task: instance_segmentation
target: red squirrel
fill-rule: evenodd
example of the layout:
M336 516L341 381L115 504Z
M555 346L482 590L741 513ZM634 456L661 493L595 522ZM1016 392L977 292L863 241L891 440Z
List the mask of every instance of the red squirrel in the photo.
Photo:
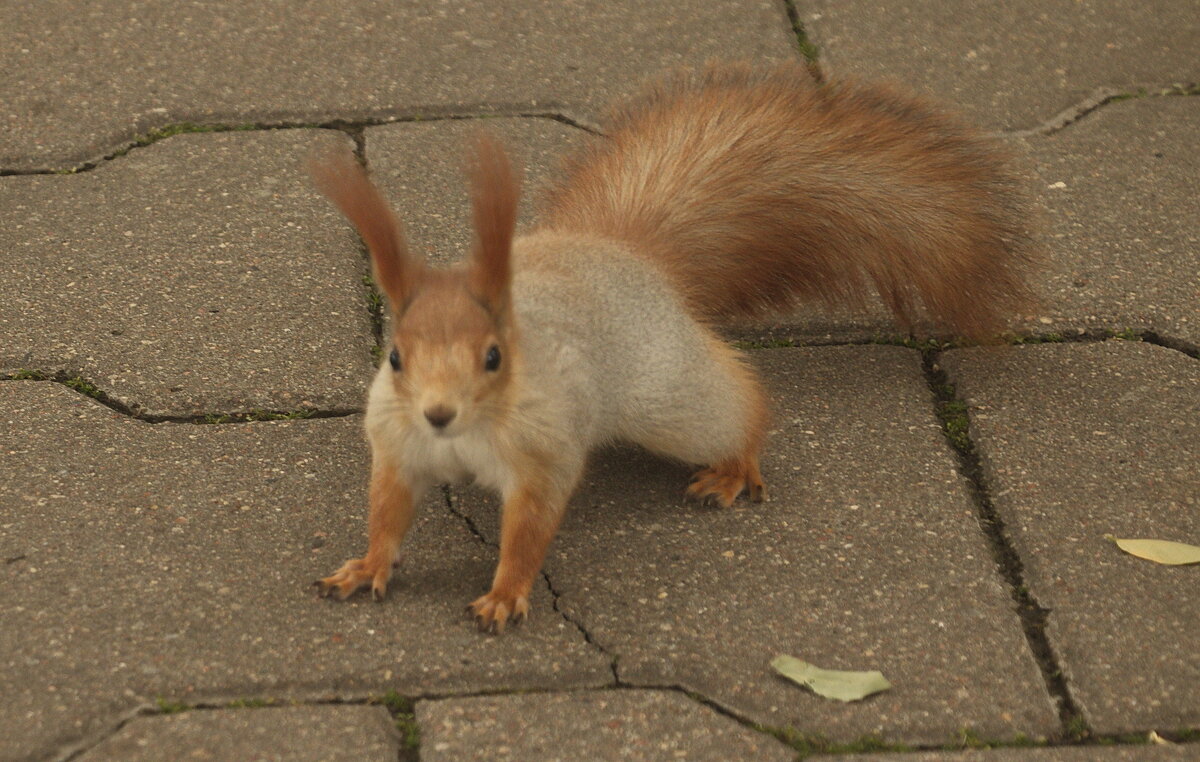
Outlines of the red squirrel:
M365 587L382 600L419 498L433 484L473 480L503 497L499 560L491 590L468 606L482 629L496 634L529 614L528 596L592 449L616 440L634 442L655 454L700 466L685 494L729 508L743 492L754 502L766 496L758 461L769 419L764 386L740 354L717 336L712 326L724 319L759 315L814 299L837 305L859 305L877 293L905 328L921 315L957 335L980 339L995 335L1013 313L1029 303L1028 275L1034 263L1020 183L1000 145L947 112L892 87L849 81L817 84L799 64L760 70L741 65L712 65L703 72L669 75L614 111L605 135L581 150L548 195L548 206L534 231L515 238L519 185L505 150L486 135L479 138L471 178L475 246L467 261L449 269L431 269L409 251L399 221L350 154L317 165L317 183L360 232L395 320L387 355L371 386L365 424L372 451L367 552L316 583L321 594L344 598Z

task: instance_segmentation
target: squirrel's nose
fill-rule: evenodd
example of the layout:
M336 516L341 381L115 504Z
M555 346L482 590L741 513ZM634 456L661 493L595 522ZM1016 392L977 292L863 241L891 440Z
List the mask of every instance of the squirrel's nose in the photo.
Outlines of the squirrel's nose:
M456 416L456 410L443 405L438 405L424 410L424 415L431 425L437 429L441 429L448 425Z

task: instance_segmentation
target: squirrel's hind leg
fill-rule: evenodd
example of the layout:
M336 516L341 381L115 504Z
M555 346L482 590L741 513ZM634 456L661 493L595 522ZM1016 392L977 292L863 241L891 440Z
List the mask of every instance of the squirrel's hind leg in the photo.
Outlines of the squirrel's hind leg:
M740 354L716 337L709 336L708 345L711 367L723 381L710 387L708 393L694 397L697 429L660 451L683 460L708 465L695 474L686 490L688 499L715 502L723 508L731 507L740 494L745 493L752 502L761 502L766 499L766 489L759 467L759 457L769 423L769 414L766 393L757 375ZM716 451L709 448L720 442Z
M752 502L762 502L766 497L765 486L759 468L757 453L745 455L741 458L727 460L701 470L694 474L686 492L687 498L699 500L713 500L723 508L731 507L739 495L745 492Z

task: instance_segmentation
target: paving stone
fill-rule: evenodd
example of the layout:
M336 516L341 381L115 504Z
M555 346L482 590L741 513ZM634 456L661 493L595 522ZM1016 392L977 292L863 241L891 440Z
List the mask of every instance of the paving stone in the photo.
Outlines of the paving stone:
M277 5L243 1L179 6L140 5L133 10L125 0L97 0L82 8L69 0L30 3L6 0L0 6L0 26L6 30L6 44L0 48L0 70L11 73L0 85L0 169L60 169L108 153L149 128L182 122L222 123L317 122L462 112L567 110L587 115L646 75L680 63L697 65L712 57L753 59L795 56L795 39L782 6L773 0L694 0L672 3L565 1L539 5L517 0L473 0L456 4L394 3L375 0Z
M93 171L72 175L0 177L0 312L0 373L23 369L78 374L120 402L146 415L187 415L251 410L350 409L361 407L371 370L372 332L363 281L367 266L352 232L329 203L312 189L303 164L316 145L347 138L325 130L182 134L134 151Z
M1083 747L1034 748L1007 748L950 752L938 752L850 755L837 757L838 762L1172 762L1197 759L1200 755L1194 745L1160 746L1133 745L1114 747L1087 746Z
M0 557L4 558L4 614L0 619L0 689L6 710L0 714L0 759L43 758L57 748L93 738L134 708L164 700L191 704L253 698L359 697L396 691L403 695L604 684L612 679L608 662L553 610L548 590L535 588L536 617L520 629L520 637L491 638L479 634L462 607L489 587L496 557L434 493L426 499L387 599L378 605L361 596L343 604L317 598L309 583L365 549L367 452L358 417L220 425L151 424L127 418L53 382L0 381L0 431L4 432L0 478Z
M754 721L849 742L869 733L908 743L945 743L965 727L986 737L1041 736L1056 731L1056 716L977 522L971 500L940 430L917 352L893 347L868 346L847 348L755 350L749 356L766 375L776 413L763 464L770 502L723 512L682 502L688 470L626 449L600 456L573 502L546 565L562 609L617 659L618 675L626 683L651 687L669 685L694 691ZM881 669L896 688L857 704L842 704L817 697L772 674L768 662L784 652L832 669ZM477 492L460 494L459 504L489 536L495 538L494 512Z
M294 707L188 711L183 713L137 719L125 725L116 733L77 758L81 762L155 762L166 759L279 761L284 762L395 762L398 752L397 734L387 711L381 707L351 706L298 706Z
M1099 344L1064 344L953 351L944 356L945 367L961 398L971 405L971 436L982 458L992 499L1024 564L1025 582L1040 605L1050 610L1047 633L1058 654L1074 696L1095 732L1118 733L1200 726L1200 666L1195 657L1195 633L1200 627L1196 568L1160 566L1122 553L1103 536L1142 537L1200 543L1200 362L1167 348L1133 342L1112 341Z
M1131 4L1118 0L1017 0L1000 4L967 5L942 2L880 2L876 0L814 0L797 7L810 39L819 47L821 65L827 72L893 78L959 105L977 121L994 129L1029 129L1080 103L1103 86L1133 92L1139 85L1160 86L1200 81L1200 59L1194 54L1200 26L1194 7L1185 2L1162 0Z
M1200 347L1200 227L1200 199L1196 191L1200 162L1195 147L1200 140L1200 97L1142 98L1110 104L1053 136L1029 140L1047 212L1050 259L1042 289L1045 313L1055 321L1041 330L1106 328L1120 331L1126 328L1147 329L1193 347Z
M518 231L527 231L534 220L541 189L556 174L562 157L586 139L596 139L583 130L546 118L495 118L484 120L443 120L428 122L408 122L370 128L365 131L366 154L375 179L402 220L414 250L424 253L433 262L444 265L468 254L473 240L465 167L473 137L483 129L502 141L516 164L524 169Z
M422 729L421 759L425 762L468 760L520 760L524 762L550 762L556 760L711 760L715 762L742 759L767 760L792 760L796 752L764 733L757 732L675 692L620 690L468 698L418 702L415 712Z

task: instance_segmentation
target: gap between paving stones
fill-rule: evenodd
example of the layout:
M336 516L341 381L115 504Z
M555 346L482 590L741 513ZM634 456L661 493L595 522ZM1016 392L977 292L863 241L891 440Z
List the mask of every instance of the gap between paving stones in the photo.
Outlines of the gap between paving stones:
M335 418L363 414L363 408L353 408L280 410L258 409L241 411L204 413L185 416L153 415L137 412L127 404L113 398L99 387L81 376L67 371L50 372L34 369L20 369L0 376L0 381L34 381L58 383L94 400L117 413L149 423L176 423L213 425L281 420ZM1100 330L1068 335L1053 333L1014 336L1007 339L1008 344L1066 343L1091 343L1113 340L1141 341L1177 351L1193 359L1200 359L1200 347L1150 330L1127 329L1123 331ZM918 339L911 337L875 337L858 341L802 341L789 338L740 339L735 336L729 339L736 348L746 350L787 347L825 347L883 345L901 346L933 353L969 346L952 340ZM375 337L372 353L378 363L382 358L382 349L386 342L383 336L383 299L370 277L363 279L369 291L368 300ZM446 499L450 511L467 523L469 529L483 542L488 543L469 518L455 509L447 492ZM558 595L547 576L546 581L557 603ZM593 642L585 631L588 642Z
M976 749L1141 746L1149 744L1149 732L1039 742L1016 739L990 740L967 732L943 744L910 745L888 742L869 735L850 742L833 743L817 734L762 725L742 717L703 695L676 685L634 685L619 683L615 685L573 689L486 690L447 694L433 693L411 697L391 691L382 695L348 696L313 699L251 698L185 703L160 699L154 704L143 704L124 713L108 729L65 749L55 758L55 762L69 762L97 746L137 719L181 713L241 709L265 709L295 706L381 706L388 711L400 736L400 762L419 759L421 729L415 718L415 706L422 701L532 694L593 693L612 691L660 691L678 694L758 733L772 737L797 751L799 761L814 756L833 756L871 752L903 752L914 753ZM1161 738L1177 744L1200 744L1200 731L1184 729L1176 732L1157 731Z
M819 47L809 39L808 35L795 4L795 0L785 0L784 5L785 11L796 39L798 51L806 61L809 72L817 82L824 82L824 75L819 62Z
M24 369L19 371L0 376L0 382L13 381L34 381L60 384L124 416L152 424L171 423L209 425L303 419L317 419L346 417L363 413L362 408L352 408L280 410L257 409L242 411L215 413L205 413L185 416L155 415L137 412L127 405L113 398L95 385L80 376L64 371L51 373L34 370Z
M1000 136L1021 138L1052 135L1068 127L1100 109L1110 104L1136 98L1190 96L1200 95L1200 83L1172 83L1167 85L1148 85L1138 86L1131 90L1105 87L1098 89L1078 103L1062 111L1032 128L1010 131L1002 131L994 134Z
M89 171L138 149L179 134L203 132L260 131L295 129L325 129L344 132L355 142L357 155L362 159L365 147L364 130L369 127L398 123L497 118L536 118L553 120L596 135L603 135L602 127L582 117L558 110L536 111L498 107L491 109L477 106L471 108L346 120L337 119L314 122L296 121L253 123L219 123L209 124L181 121L154 128L133 137L125 144L95 160L86 161L71 167L39 170L19 170L0 168L0 176L75 174ZM1168 85L1145 85L1132 91L1113 88L1101 88L1079 102L1032 128L995 134L1009 137L1027 137L1052 135L1108 104L1134 98L1200 95L1200 83L1173 83ZM810 41L793 3L789 0L784 6L797 39L798 50L808 63L809 70L818 82L823 82L825 75L818 62L819 50Z
M400 123L427 122L500 118L523 118L552 120L594 134L602 134L600 128L583 117L575 116L565 111L532 111L499 106L491 110L485 106L475 106L462 109L405 114L350 120L336 119L317 122L291 121L234 124L230 123L208 124L184 121L171 123L135 136L121 146L97 159L83 162L72 167L36 170L19 170L0 168L0 177L11 176L75 174L90 171L105 163L119 158L139 149L180 134L303 129L324 129L343 132L353 140L356 146L355 153L362 159L365 145L364 130L369 127Z
M1063 737L1067 739L1082 739L1090 736L1091 732L1072 694L1057 654L1045 633L1048 610L1041 606L1026 585L1022 560L1010 542L1002 519L993 505L976 448L970 436L967 405L956 396L955 389L940 366L941 350L922 350L922 366L934 400L936 416L942 423L944 433L957 458L959 470L967 481L976 510L980 527L990 546L997 569L1008 586L1018 614L1027 643L1040 669L1048 691L1058 707Z

